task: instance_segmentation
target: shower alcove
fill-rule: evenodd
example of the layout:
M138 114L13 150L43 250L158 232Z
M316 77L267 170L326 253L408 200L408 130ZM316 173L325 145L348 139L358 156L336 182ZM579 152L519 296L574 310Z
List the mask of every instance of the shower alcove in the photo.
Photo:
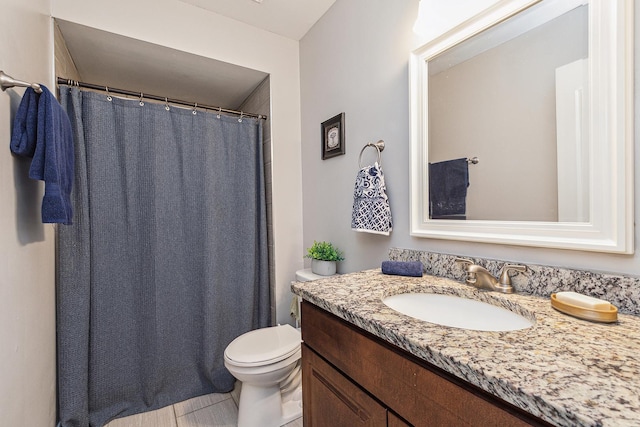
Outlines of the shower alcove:
M263 126L263 144L265 172L270 273L271 317L275 319L274 261L271 178L272 172L270 110L270 75L264 72L159 45L55 18L54 28L55 48L55 75L62 78L141 93L155 95L189 102L198 105L214 106L267 116ZM181 108L191 108L186 106L175 106Z

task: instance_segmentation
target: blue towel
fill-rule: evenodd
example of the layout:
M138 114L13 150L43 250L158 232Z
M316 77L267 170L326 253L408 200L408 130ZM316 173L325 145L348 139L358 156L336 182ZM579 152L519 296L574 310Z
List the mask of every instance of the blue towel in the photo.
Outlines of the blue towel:
M468 169L468 163L466 158L451 160L429 164L429 207L431 219L466 219L466 205L467 187L469 186Z
M33 157L36 148L37 116L37 112L39 96L33 89L28 88L24 94L14 120L10 148L13 153L22 156Z
M40 85L42 89L42 93L38 95L31 87L26 90L15 117L10 148L14 154L33 158L29 173L30 178L45 181L45 192L42 204L42 223L53 223L72 224L72 210L70 197L74 175L74 152L72 128L68 117L62 107L51 92L44 85Z
M383 261L381 269L384 274L405 276L420 277L423 275L423 266L421 262L417 261L409 261L405 262L399 261Z

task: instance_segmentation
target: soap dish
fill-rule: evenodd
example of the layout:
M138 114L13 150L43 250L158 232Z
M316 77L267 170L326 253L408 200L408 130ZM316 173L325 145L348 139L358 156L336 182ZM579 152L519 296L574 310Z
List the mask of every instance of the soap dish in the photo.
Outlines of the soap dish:
M602 310L588 309L565 303L557 300L555 292L551 296L551 304L553 308L563 313L582 319L597 322L610 323L618 321L617 314L618 310L615 306L611 305L609 310Z

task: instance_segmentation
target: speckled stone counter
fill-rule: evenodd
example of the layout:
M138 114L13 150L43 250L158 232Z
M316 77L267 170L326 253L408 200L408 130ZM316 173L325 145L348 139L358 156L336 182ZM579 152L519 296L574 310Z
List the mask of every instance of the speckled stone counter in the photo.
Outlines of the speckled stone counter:
M532 264L526 262L527 272L512 272L512 281L517 293L547 297L552 293L562 291L573 291L604 299L615 305L621 313L640 315L640 278L614 274ZM440 277L447 277L454 280L463 281L466 274L460 264L455 262L456 255L408 249L391 248L389 252L389 259L399 261L420 261L423 265L423 272ZM475 257L470 259L476 264L484 267L494 275L498 277L503 264L512 262Z
M377 269L337 276L310 282L294 282L291 290L302 298L446 371L463 379L522 409L554 424L562 426L640 426L640 317L620 314L618 323L608 324L593 323L568 316L553 309L548 298L516 294L508 295L477 290L470 286L446 278L427 276L419 278L384 275ZM536 321L533 327L524 330L505 332L484 332L452 328L424 322L398 313L382 303L384 296L407 292L430 292L464 296L507 308Z

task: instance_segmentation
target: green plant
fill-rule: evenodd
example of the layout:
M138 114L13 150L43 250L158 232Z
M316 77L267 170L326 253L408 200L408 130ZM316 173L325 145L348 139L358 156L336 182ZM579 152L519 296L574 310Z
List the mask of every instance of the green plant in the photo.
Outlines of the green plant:
M307 255L304 257L318 260L329 261L340 261L344 260L343 253L336 248L330 243L326 242L320 242L314 241L314 243L311 247L307 249Z

